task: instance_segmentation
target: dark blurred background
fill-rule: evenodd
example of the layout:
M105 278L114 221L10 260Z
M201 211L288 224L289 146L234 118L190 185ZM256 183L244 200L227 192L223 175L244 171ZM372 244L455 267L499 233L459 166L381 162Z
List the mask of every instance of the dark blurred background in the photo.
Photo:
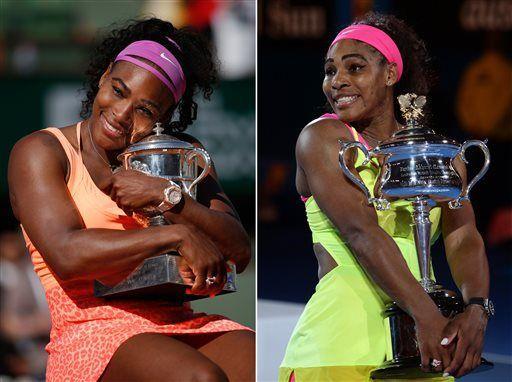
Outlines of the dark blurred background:
M433 115L432 126L438 133L452 137L461 142L470 139L487 139L492 158L490 169L481 182L477 184L470 195L476 214L478 228L484 238L491 268L491 297L496 303L497 316L489 321L485 351L504 356L503 360L512 363L512 304L510 284L512 280L512 41L512 0L391 1L349 0L263 0L258 2L258 292L259 303L258 318L260 364L279 363L282 357L274 344L270 357L265 337L267 328L273 330L272 338L292 328L276 325L286 314L288 306L296 315L301 312L288 302L304 304L314 291L317 280L317 265L312 250L311 235L306 222L304 207L295 189L295 142L301 130L307 123L323 114L325 101L321 88L323 77L323 61L328 46L339 30L346 26L355 18L371 10L392 14L406 21L424 39L431 54L438 79L428 99ZM432 250L437 277L446 287L455 288L448 269L440 239ZM482 167L483 156L476 150L468 150L470 177ZM259 375L266 378L271 375L264 365ZM507 376L512 380L509 367Z
M94 41L106 35L114 23L122 23L130 19L147 16L154 16L173 22L176 27L191 25L208 37L216 48L221 65L221 81L210 102L199 102L198 119L187 131L203 143L212 156L223 187L235 205L247 230L254 242L255 218L255 49L256 1L181 0L81 1L0 0L0 104L2 119L2 138L0 142L0 279L1 300L0 351L0 379L11 377L25 380L41 380L44 374L45 356L43 348L47 340L49 324L45 298L17 230L18 224L12 214L8 197L6 170L10 151L16 141L29 133L50 126L61 127L78 121L84 76ZM251 327L255 326L255 260L238 279L239 293L193 303L195 310L224 314Z

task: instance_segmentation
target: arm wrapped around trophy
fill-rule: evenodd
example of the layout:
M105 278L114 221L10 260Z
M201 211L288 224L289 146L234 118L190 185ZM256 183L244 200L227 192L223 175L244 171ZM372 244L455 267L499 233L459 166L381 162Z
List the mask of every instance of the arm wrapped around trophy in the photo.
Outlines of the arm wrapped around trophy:
M461 145L455 141L435 133L432 129L421 125L420 120L423 115L423 109L427 97L409 93L398 97L401 111L407 125L388 138L369 151L361 142L340 142L341 146L339 154L340 166L346 176L364 192L369 204L374 204L378 211L390 210L390 201L405 200L411 203L415 243L421 277L419 282L444 316L450 319L465 311L465 304L481 304L488 316L494 314L492 303L486 296L468 296L466 301L458 294L439 285L433 278L430 249L431 229L430 210L436 206L443 205L445 209L461 209L464 202L469 202L469 193L476 182L482 178L488 169L490 162L489 150L483 141L469 140ZM414 320L394 302L389 302L383 313L389 333L386 362L371 373L373 378L430 377L435 371L421 369L420 351L416 337ZM374 188L371 192L359 178L351 172L346 162L346 152L353 148L360 149L365 155L365 164L375 159L382 166ZM482 168L468 184L466 180L464 164L468 164L465 155L466 150L473 146L480 148L484 154L485 160ZM493 364L482 358L480 372ZM441 365L441 360L434 359L430 362L434 368ZM454 338L444 338L442 345L448 345Z
M191 143L163 133L162 125L158 122L154 130L154 134L128 147L118 158L122 165L119 169L138 171L150 176L162 179L155 190L157 205L142 206L133 211L133 217L144 226L159 226L173 223L165 218L165 213L180 206L184 194L195 201L197 194L197 186L210 172L212 165L210 157L206 150L196 147ZM113 285L106 285L95 279L95 296L106 297L163 296L177 302L188 301L213 296L214 293L205 294L193 288L196 278L190 266L177 250L146 259L123 280ZM207 286L220 285L217 294L235 292L236 265L231 261L225 261L225 268L219 266L203 279ZM161 190L162 183L165 188Z
M52 319L52 334L47 349L49 354L46 381L197 380L213 374L227 380L253 380L254 337L250 329L223 316L194 312L187 301L234 291L235 270L242 271L251 258L249 238L221 187L209 156L197 141L182 132L197 118L197 98L210 99L217 76L217 64L208 41L188 28L177 29L167 21L150 18L131 21L112 31L98 45L89 64L86 97L83 102L82 121L60 128L47 128L24 137L12 149L9 164L9 187L13 212L20 221L36 272L45 290ZM223 353L223 360L206 358L196 343L207 343L215 354ZM249 365L243 371L231 365ZM164 127L173 136L163 134Z

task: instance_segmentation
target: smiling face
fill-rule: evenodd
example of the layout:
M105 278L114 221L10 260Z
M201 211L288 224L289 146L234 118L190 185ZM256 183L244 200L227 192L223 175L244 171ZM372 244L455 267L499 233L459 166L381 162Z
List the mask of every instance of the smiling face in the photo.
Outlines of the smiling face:
M114 151L121 150L151 133L155 123L162 120L175 104L170 90L152 73L129 62L119 61L105 72L101 79L99 89L94 101L91 116L89 122L93 138L97 145L108 151Z
M393 102L392 86L396 81L396 70L395 65L389 65L377 51L365 43L349 39L336 42L328 51L325 63L325 75L323 83L323 91L329 103L339 118L347 122L355 122L370 119L389 110L389 105Z

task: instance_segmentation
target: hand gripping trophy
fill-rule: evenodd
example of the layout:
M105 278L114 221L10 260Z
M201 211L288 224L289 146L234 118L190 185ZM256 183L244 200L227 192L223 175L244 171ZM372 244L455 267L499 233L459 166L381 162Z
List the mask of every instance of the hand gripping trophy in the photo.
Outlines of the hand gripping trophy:
M180 201L182 191L196 199L196 185L209 174L211 163L210 156L205 150L195 147L191 143L185 142L163 133L162 123L157 123L153 130L155 133L130 146L122 153L118 157L124 168L140 171L149 175L167 179L171 185L165 191L167 199L174 204ZM94 294L98 297L119 297L154 296L169 298L177 303L204 298L209 296L190 294L185 291L190 287L182 278L179 272L181 257L177 251L146 259L123 280L115 285L106 285L96 279L94 283ZM159 207L147 207L133 213L134 218L144 226L169 225ZM226 282L223 289L219 294L224 294L236 291L235 282L236 273L234 264L227 262L228 269ZM202 172L198 175L198 158L202 158Z
M469 199L469 193L475 183L481 179L489 167L490 155L487 146L480 140L470 140L461 145L455 141L437 134L431 129L421 126L418 121L423 114L422 109L426 102L426 97L413 94L406 94L398 97L400 109L406 121L405 128L394 133L392 137L380 143L370 151L360 142L340 142L339 161L344 174L364 192L369 204L374 204L377 210L389 210L391 200L404 199L411 202L413 209L414 236L421 277L419 282L434 301L444 316L450 317L463 311L464 303L461 297L454 292L443 288L432 279L431 272L430 240L431 224L429 216L431 208L441 202L449 202L449 208L456 209L462 206L461 202ZM388 348L391 352L387 355L385 363L373 371L371 377L379 379L413 377L432 377L434 373L423 373L420 368L420 354L416 341L414 320L397 306L396 302L390 302L383 312L387 327L390 331ZM377 157L382 164L381 170L376 182L373 197L363 182L350 171L345 161L345 153L352 148L358 148L365 154L364 164L368 163L372 157ZM459 156L466 164L465 152L470 146L477 146L483 151L485 158L484 166L468 185L464 185L452 162ZM493 365L483 359L482 364Z

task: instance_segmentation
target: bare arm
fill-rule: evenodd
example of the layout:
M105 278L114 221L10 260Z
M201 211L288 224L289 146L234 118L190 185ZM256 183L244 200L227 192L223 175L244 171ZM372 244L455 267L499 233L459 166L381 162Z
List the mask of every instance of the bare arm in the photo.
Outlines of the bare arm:
M415 319L422 356L422 365L428 365L430 358L442 359L446 365L449 360L448 355L440 346L441 333L447 321L441 314L434 303L411 273L396 244L388 234L379 226L375 210L367 204L363 193L344 176L338 164L338 139L353 140L350 136L342 135L346 130L341 128L334 121L323 120L306 127L300 135L296 149L297 160L306 177L309 190L322 210L339 231L342 238L347 242L360 264L370 277L403 309Z
M482 297L487 298L489 291L489 269L483 240L476 227L475 216L471 203L465 200L461 209L450 209L447 204L443 204L442 209L442 229L447 258L454 280L462 293L466 304L471 297ZM463 184L467 184L467 175L465 165L458 159L454 164L462 178Z
M86 229L70 195L66 185L67 160L64 152L57 140L47 133L39 132L30 135L17 143L12 150L9 163L8 175L11 203L15 214L38 250L57 276L63 279L91 278L114 273L134 267L143 259L176 248L185 258L202 251L190 247L196 236L186 226L178 225L126 231L105 229ZM203 244L215 255L216 247L207 240Z
M447 206L443 207L442 215L443 227L443 234L447 258L453 278L463 295L464 300L466 304L471 297L482 297L487 298L489 293L489 269L483 240L476 227L474 212L470 202L463 202L463 207L459 210L450 210Z
M427 311L437 312L435 305L411 273L396 244L388 234L378 225L377 216L373 207L368 205L363 193L353 185L351 181L344 176L338 164L338 139L347 139L338 135L339 126L325 126L326 122L322 121L324 126L306 128L299 138L296 152L299 164L306 174L310 191L319 205L339 231L344 240L348 243L360 263L373 280L394 300L405 310L414 317L423 316Z
M446 203L442 207L442 227L445 247L447 258L453 278L460 290L466 303L473 297L479 297L488 298L489 292L489 269L483 240L477 229L472 204L468 201L464 201L461 209L450 209ZM449 340L449 345L456 339L456 347L452 363L446 367L446 372L459 377L467 373L480 364L480 357L483 350L484 336L488 318L482 308L476 305L471 305L453 319L445 330L445 335ZM454 164L462 176L464 184L466 184L466 175L465 166L460 162Z

